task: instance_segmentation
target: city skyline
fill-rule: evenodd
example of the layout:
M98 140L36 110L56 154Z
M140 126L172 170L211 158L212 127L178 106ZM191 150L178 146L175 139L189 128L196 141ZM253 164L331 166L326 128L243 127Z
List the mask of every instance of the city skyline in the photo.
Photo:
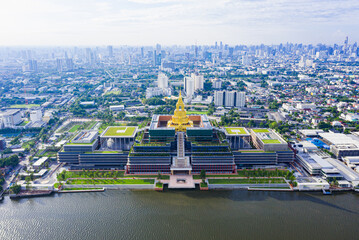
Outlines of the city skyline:
M90 1L64 1L56 3L41 0L29 1L18 0L4 3L0 11L0 28L7 34L0 39L0 46L52 46L59 45L63 46L118 45L154 45L158 43L165 45L205 45L212 44L216 41L222 41L231 45L244 44L276 44L288 42L310 44L322 43L327 44L341 43L347 35L351 44L359 39L359 33L354 30L358 28L359 16L359 2L350 0L342 1L261 1L172 1L168 0Z

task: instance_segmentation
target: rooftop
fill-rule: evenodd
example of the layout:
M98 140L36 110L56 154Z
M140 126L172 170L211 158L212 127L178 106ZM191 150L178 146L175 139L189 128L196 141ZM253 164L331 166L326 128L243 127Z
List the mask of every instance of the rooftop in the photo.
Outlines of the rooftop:
M271 132L267 129L252 129L253 132L258 133L268 133Z
M286 144L286 140L285 142L280 135L271 129L252 129L252 130L257 137L258 138L264 143L262 144Z
M248 131L245 128L241 127L226 127L225 129L227 134L230 135L249 135Z
M109 126L111 127L107 127L107 129L102 133L101 137L134 137L136 133L136 131L138 127L132 126Z

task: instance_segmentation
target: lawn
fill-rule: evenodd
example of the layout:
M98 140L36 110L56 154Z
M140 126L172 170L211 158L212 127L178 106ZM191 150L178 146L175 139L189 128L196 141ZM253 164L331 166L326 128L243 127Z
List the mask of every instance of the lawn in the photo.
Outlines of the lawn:
M109 127L107 131L105 132L104 136L132 136L134 134L136 127L118 126L119 127L111 126L113 127Z
M269 130L267 129L253 129L252 128L253 132L258 133L269 133Z
M94 177L95 178L115 178L113 177L120 178L157 178L159 174L147 175L130 175L124 176L124 171L67 171L65 177L66 179L71 178L90 178ZM161 175L161 179L168 179L171 177L168 175Z
M115 154L121 152L119 151L96 151L92 152L86 152L86 154L93 154L100 153Z
M261 153L265 151L263 150L241 150L238 152L245 153Z
M77 131L78 128L82 126L80 125L75 125L68 131L72 133L73 132Z
M243 179L208 179L208 182L211 184L267 184L272 183L270 184L287 183L281 178L262 178L264 179L257 178L253 178L247 179L249 178L245 178Z
M229 134L242 135L246 134L246 135L248 134L244 128L242 128L238 127L238 128L233 127L227 128L229 127L225 128L227 133Z
M11 105L10 108L27 108L38 107L41 105L39 104L14 104L16 105Z
M156 185L157 188L162 188L163 187L163 183L159 182L157 182Z
M146 184L154 184L154 179L71 179L67 181L67 184L78 185L124 185Z
M208 178L223 177L221 178L226 177L238 177L238 175L236 174L230 174L224 175L226 174L222 175L215 175L207 174L206 177ZM200 175L193 175L193 179L201 179Z
M30 122L28 121L24 121L18 126L24 126Z
M265 144L280 144L281 142L277 139L262 139L262 142Z
M201 182L200 185L200 187L204 188L209 186L208 185L206 182Z

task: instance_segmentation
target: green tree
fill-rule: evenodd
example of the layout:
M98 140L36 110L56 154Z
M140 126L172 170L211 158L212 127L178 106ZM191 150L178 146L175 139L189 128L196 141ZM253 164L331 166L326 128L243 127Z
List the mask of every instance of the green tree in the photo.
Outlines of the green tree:
M200 173L200 177L203 181L206 177L206 170L204 169L202 169Z
M21 185L15 184L11 186L10 189L12 193L16 194L20 193L21 189Z
M26 184L27 183L31 181L31 180L30 176L26 176L25 179Z

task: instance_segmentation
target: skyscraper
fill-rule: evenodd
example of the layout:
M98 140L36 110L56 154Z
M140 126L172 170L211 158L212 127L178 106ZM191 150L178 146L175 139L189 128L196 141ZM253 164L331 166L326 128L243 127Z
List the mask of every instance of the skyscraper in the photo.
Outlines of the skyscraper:
M62 59L56 59L56 67L58 72L62 72L63 68L62 67Z
M214 96L214 102L215 106L223 106L224 104L225 98L224 100L225 96L225 91L215 91Z
M245 103L245 92L231 91L215 91L214 94L214 100L215 106L235 107L239 108L244 107Z
M184 87L186 94L187 98L192 98L194 93L195 88L194 79L191 77L184 77Z
M168 77L163 73L159 73L158 76L158 87L164 89L168 88Z
M197 73L193 73L192 72L191 77L194 81L194 90L201 89L203 89L204 85L204 79L203 75Z
M245 106L245 92L237 92L236 95L236 101L235 105L236 107L240 107L241 108Z
M113 56L113 46L109 45L107 48L108 52L108 55L111 59Z
M236 102L236 91L226 91L225 94L225 102L224 106L227 107L234 107Z

